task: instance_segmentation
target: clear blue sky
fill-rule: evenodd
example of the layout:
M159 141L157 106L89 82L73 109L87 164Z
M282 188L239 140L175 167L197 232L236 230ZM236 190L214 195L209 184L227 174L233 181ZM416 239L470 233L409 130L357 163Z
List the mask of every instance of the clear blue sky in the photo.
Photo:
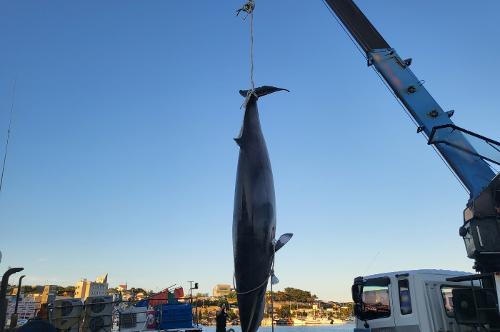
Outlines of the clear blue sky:
M92 278L108 271L112 286L127 281L129 285L157 289L176 283L186 286L189 279L199 281L202 291L208 291L217 283L231 283L233 270L231 230L234 186L238 149L232 138L237 135L243 115L237 90L248 86L248 23L233 15L243 1L24 1L0 2L0 131L2 154L14 78L17 82L15 116L4 184L0 199L0 249L3 253L0 272L11 266L25 266L28 283L74 284L81 277ZM310 290L324 299L347 300L353 277L383 271L416 268L439 268L469 270L473 262L467 259L458 230L468 195L421 136L330 14L321 1L257 0L255 23L255 60L257 84L271 84L292 90L261 99L261 117L275 175L278 233L293 232L295 237L277 257L276 268L281 287L291 286ZM455 123L498 140L500 117L498 45L500 2L421 1L415 2L358 0L358 5L401 56L414 58L412 67L444 109L455 109Z

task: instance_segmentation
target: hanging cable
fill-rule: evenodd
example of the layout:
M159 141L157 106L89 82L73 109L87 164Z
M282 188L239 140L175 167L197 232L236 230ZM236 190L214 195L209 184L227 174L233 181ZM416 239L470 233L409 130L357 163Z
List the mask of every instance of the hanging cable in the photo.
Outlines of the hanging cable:
M355 41L351 35L340 21L333 11L331 7L327 4L326 0L323 0L323 3L332 16L337 22L345 33L352 42L356 48L365 59L367 59L365 52L360 48L359 44Z
M246 16L242 17L244 21L249 15L250 19L250 42L249 49L250 53L249 57L250 61L250 87L248 90L247 95L244 102L241 107L245 106L250 98L251 95L255 95L254 70L254 18L255 0L250 0L241 7L241 8L236 11L237 16L242 12L246 13Z
M384 85L388 90L401 107L405 113L417 128L420 127L416 121L389 85L379 72L374 68L372 68ZM450 171L468 195L470 192L465 185L462 180L451 167L446 161L444 157L434 144L431 144L432 147L437 154L441 160ZM419 133L428 141L427 135L422 131Z
M13 114L15 99L16 87L17 81L15 80L14 82L12 94L12 99L9 118L9 122L6 141L4 155L3 159L2 168L0 179L0 193L1 193L3 185L3 181L7 157L11 131L12 124L13 118Z
M251 9L249 14L250 16L250 87L252 91L252 94L255 88L254 77L254 12L255 4L253 0L252 0L247 4L249 4Z
M267 285L268 280L271 275L269 274L264 281L257 286L247 291L239 292L237 289L235 282L235 275L233 272L233 287L236 291L236 294L239 295L244 295L249 294L258 290L263 287Z
M270 274L271 278L270 287L271 307L271 331L274 332L274 303L273 284L274 269L275 257L275 250L273 247L274 252L272 262L271 272Z

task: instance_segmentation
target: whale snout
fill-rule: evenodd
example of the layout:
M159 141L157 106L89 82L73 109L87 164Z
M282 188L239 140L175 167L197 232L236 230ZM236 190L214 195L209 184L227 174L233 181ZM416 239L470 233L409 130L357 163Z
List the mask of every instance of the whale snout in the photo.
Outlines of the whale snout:
M267 287L267 282L263 286L253 292L246 294L238 295L238 302L242 332L254 332L258 329L263 318L265 300L264 301L261 299L265 299L265 292Z

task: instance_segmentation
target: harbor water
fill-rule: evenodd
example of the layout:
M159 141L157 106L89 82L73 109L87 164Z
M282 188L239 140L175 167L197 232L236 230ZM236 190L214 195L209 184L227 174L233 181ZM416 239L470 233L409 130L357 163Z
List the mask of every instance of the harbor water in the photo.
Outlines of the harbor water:
M350 332L354 331L354 324L344 324L340 325L334 325L312 326L275 326L274 329L277 332L330 332L328 331L337 332ZM270 332L272 331L271 327L260 327L258 331L261 332ZM210 332L215 332L215 326L208 327L203 327L203 331ZM236 332L241 332L240 326L227 326L226 330L229 330L231 327Z

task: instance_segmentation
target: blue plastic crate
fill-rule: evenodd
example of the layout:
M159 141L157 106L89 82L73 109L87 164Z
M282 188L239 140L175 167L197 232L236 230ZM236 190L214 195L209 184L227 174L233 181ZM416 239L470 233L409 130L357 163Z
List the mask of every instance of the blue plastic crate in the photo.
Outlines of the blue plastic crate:
M179 302L175 304L163 304L156 307L156 309L159 313L159 328L162 329L191 328L192 326L192 308L191 304L186 303L180 304Z

